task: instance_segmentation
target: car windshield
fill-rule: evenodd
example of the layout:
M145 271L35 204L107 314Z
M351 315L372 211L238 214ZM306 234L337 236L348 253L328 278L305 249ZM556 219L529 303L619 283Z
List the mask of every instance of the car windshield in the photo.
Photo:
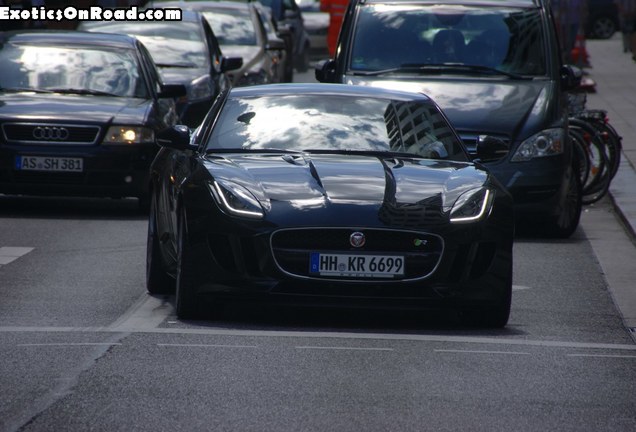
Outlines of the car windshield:
M423 7L399 4L393 5L361 4L359 11L350 61L350 70L364 72L406 68L425 65L470 65L482 67L474 71L484 73L484 66L512 74L528 76L541 76L546 74L543 33L540 10L507 7L487 8L444 5L427 6ZM463 73L469 72L465 67Z
M210 63L204 41L204 36L202 30L196 23L183 21L178 23L170 22L139 22L109 22L83 23L81 27L84 30L133 35L137 37L147 48L156 64L161 67L175 67L208 68Z
M257 39L253 22L247 8L245 10L223 9L219 9L204 11L203 14L210 24L218 40L220 45L257 45Z
M396 101L364 97L312 95L281 95L248 98L232 98L227 101L215 125L206 147L207 151L246 150L260 150L275 149L289 151L348 151L409 153L428 158L467 161L467 157L463 147L441 113L433 104L422 101Z
M128 50L86 46L40 46L24 44L5 44L0 51L0 62L3 71L0 75L0 88L4 91L20 90L49 91L80 94L112 95L117 96L146 98L148 93L133 52Z

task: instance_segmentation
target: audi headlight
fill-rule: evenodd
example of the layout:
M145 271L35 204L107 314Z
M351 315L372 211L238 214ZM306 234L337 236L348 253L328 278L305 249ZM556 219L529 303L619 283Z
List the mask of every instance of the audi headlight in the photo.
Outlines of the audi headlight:
M263 217L264 213L263 209L259 202L249 190L242 186L233 182L220 179L218 179L208 184L208 185L215 200L222 210L232 215L246 218L259 219Z
M450 219L451 223L465 223L474 222L480 220L489 214L493 204L494 198L494 193L490 190L486 188L479 188L470 190L462 194L454 204L451 210Z
M565 131L561 128L555 128L542 131L523 141L516 151L511 160L513 162L527 161L536 158L555 155L563 153L563 149L565 136Z
M147 142L155 142L154 130L145 127L123 126L111 126L108 130L104 139L104 144L120 144L124 145L131 144L137 144Z
M211 98L214 94L214 85L210 76L208 75L204 75L197 79L192 82L188 90L188 100L193 101L202 100Z

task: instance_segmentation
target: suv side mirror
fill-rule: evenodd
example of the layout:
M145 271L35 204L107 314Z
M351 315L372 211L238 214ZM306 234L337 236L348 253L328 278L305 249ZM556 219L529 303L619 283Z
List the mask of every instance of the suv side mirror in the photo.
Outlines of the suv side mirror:
M335 82L336 74L336 63L334 59L329 59L318 62L315 67L315 77L318 82Z
M583 75L583 71L579 68L575 66L569 65L563 65L560 70L561 84L564 90L567 91L573 90L580 86Z
M243 66L243 58L241 57L222 57L221 66L221 71L224 72L239 69Z
M501 158L509 152L509 147L502 139L487 135L480 135L478 138L476 148L478 159L482 162L493 161Z

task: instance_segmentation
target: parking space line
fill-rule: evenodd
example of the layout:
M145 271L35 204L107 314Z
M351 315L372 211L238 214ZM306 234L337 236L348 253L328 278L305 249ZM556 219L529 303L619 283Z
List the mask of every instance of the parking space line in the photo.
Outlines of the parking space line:
M51 346L108 346L123 345L120 343L110 343L105 343L21 343L16 346L23 347L33 347L38 346L36 347Z
M5 265L11 262L30 252L35 249L32 247L0 247L0 265Z

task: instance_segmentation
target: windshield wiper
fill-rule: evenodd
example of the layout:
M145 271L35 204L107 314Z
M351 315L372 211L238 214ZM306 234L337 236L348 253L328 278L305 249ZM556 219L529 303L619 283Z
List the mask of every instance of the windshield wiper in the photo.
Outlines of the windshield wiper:
M196 64L192 63L156 63L156 66L162 68L196 68L197 66Z
M440 73L451 72L477 72L482 74L495 75L501 75L520 80L531 80L531 77L509 72L500 69L479 65L474 65L459 63L448 63L434 64L430 63L416 64L403 64L398 67L373 71L358 71L354 72L355 75L376 76L387 74L404 72L409 73L434 72Z
M96 90L89 89L69 88L57 88L53 89L47 89L48 91L57 93L66 94L90 95L103 96L113 96L117 97L121 95L119 95L107 92Z
M24 92L45 93L53 93L53 91L49 90L33 88L21 87L16 87L4 88L0 87L0 92Z

